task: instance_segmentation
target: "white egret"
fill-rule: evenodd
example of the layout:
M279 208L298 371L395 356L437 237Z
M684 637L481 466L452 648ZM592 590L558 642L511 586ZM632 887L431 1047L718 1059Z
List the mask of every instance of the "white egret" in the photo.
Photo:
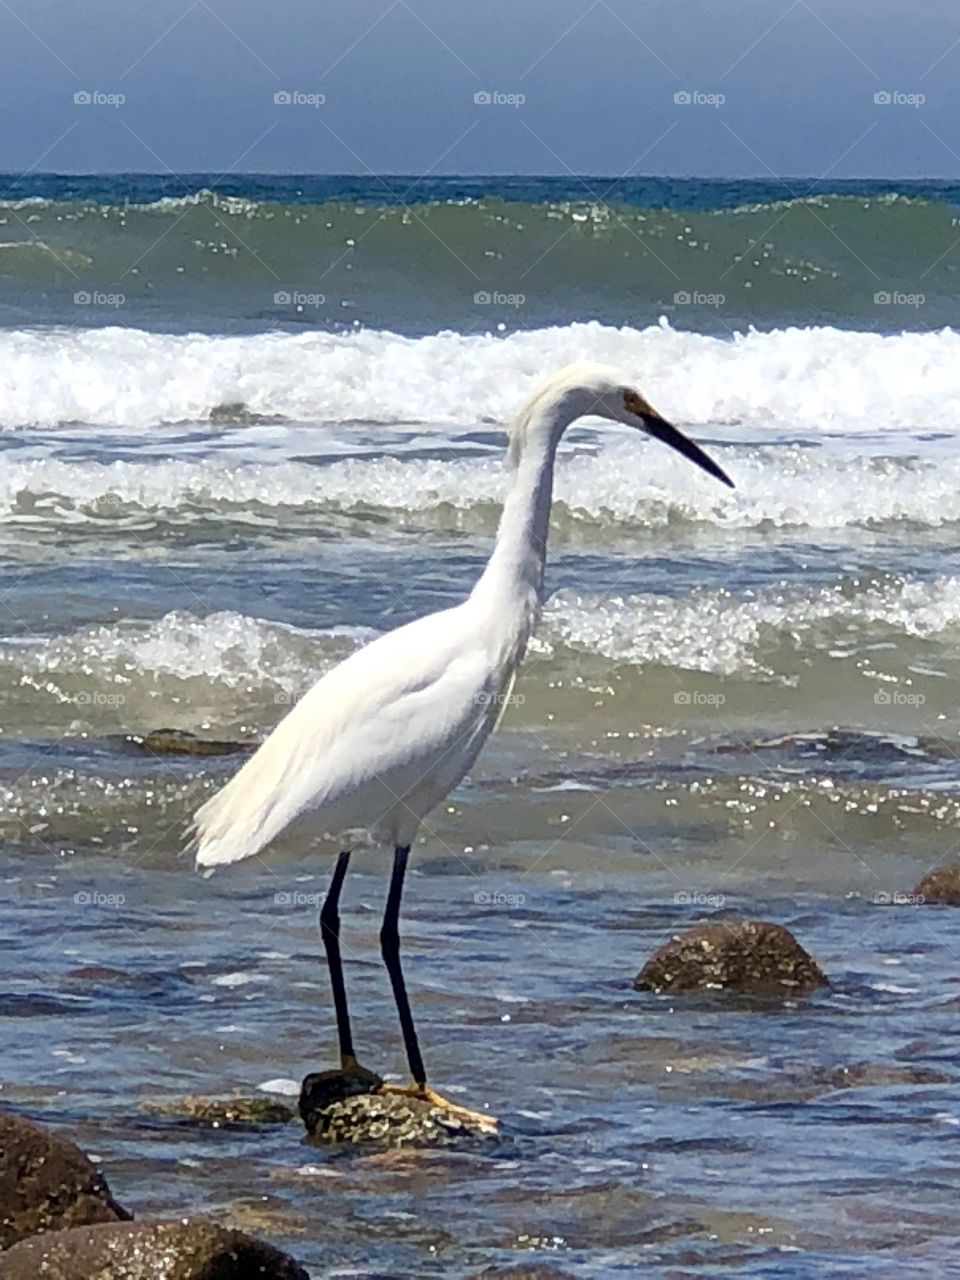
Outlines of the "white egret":
M333 836L360 831L394 851L393 871L381 933L382 956L391 980L413 1083L407 1092L464 1115L429 1088L401 969L398 917L409 851L421 821L467 775L499 717L540 612L556 450L566 427L588 414L632 426L667 444L732 488L730 478L694 443L662 418L639 393L611 371L580 363L564 369L538 387L509 429L509 461L514 473L491 559L466 601L414 621L376 639L325 674L275 728L235 777L199 809L194 821L198 866L211 868L254 856L296 819L307 818L317 831ZM353 845L344 840L320 918L335 1004L342 1072L376 1080L358 1066L354 1053L339 948L339 896Z

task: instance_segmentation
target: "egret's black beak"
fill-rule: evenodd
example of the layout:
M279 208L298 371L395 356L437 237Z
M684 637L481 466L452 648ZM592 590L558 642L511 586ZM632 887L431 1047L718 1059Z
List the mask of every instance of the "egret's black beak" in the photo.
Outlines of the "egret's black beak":
M674 449L708 473L728 486L734 488L734 484L723 470L695 443L674 426L656 414L645 412L639 415L648 434Z

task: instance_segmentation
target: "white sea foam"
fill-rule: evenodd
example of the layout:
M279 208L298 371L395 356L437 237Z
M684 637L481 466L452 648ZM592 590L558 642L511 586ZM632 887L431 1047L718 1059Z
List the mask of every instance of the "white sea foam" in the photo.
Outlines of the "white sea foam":
M960 459L872 457L855 450L767 446L712 449L738 482L733 492L711 482L682 459L656 444L614 436L594 454L571 449L560 458L556 479L557 519L655 529L683 521L734 529L801 526L825 529L904 522L933 527L960 521ZM507 482L499 455L447 460L386 457L344 460L321 467L292 461L236 464L220 456L146 462L64 462L48 458L19 461L10 455L0 475L0 522L71 524L87 521L108 525L146 512L185 522L205 517L283 523L297 514L377 508L396 513L398 519L448 508L451 518L502 502Z
M124 328L9 331L0 334L0 425L10 427L81 422L104 427L145 427L166 422L202 420L223 403L243 402L251 412L309 421L416 422L436 427L507 419L538 378L565 363L586 357L615 365L640 383L661 411L686 423L737 422L757 430L773 427L810 431L954 430L960 413L960 335L951 331L883 335L814 328L748 333L729 340L671 329L666 323L639 331L590 323L515 333L505 337L452 333L410 339L383 332L264 334L251 336L165 335Z
M88 627L69 635L0 642L0 659L21 669L23 683L48 686L101 679L118 692L145 680L153 684L199 680L237 690L260 685L272 686L293 699L322 671L377 633L367 628L338 627L323 631L308 631L227 611L200 617L178 609L153 622L126 622Z
M737 595L721 590L705 590L678 597L645 594L617 598L564 590L550 598L532 651L546 657L564 650L596 656L621 665L661 665L725 676L765 674L768 651L784 641L795 647L802 632L804 650L847 659L835 649L839 623L848 645L877 638L934 640L949 647L948 659L960 641L960 577L944 576L931 581L888 579L864 585L748 592ZM246 698L252 690L282 691L276 701L291 702L322 672L379 633L370 628L348 627L310 632L238 613L223 612L201 617L178 610L150 623L126 622L84 629L72 635L0 642L0 661L22 672L21 683L43 689L77 680L86 691L102 681L105 689L156 690L168 698L190 681Z
M724 590L706 590L678 598L648 594L612 598L564 590L551 597L534 650L548 655L559 646L603 657L620 665L660 665L721 675L767 673L763 653L787 635L795 646L797 633L805 633L803 644L809 652L819 647L839 659L833 625L841 622L847 641L869 629L888 635L940 640L954 646L960 639L960 577L942 577L930 582L889 580L852 593L839 585L813 590L769 590L737 596ZM816 632L819 626L824 632L819 645Z

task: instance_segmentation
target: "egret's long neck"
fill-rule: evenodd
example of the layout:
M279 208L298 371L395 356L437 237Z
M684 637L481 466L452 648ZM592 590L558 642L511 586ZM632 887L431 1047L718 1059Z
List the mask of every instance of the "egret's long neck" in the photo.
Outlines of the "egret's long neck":
M477 604L483 606L505 654L505 661L515 663L522 658L530 634L538 618L542 597L552 495L554 463L557 444L564 424L540 421L536 424L539 429L527 431L521 448L512 486L505 501L494 551L472 597Z

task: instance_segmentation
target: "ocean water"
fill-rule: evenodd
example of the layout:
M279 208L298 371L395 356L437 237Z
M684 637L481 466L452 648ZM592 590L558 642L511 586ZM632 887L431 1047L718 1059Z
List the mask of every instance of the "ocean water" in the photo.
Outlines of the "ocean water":
M958 184L481 179L129 177L0 180L0 938L1 1098L77 1133L137 1215L209 1211L291 1248L315 1275L466 1276L492 1263L548 1262L575 1276L942 1276L955 1249L958 916L928 903L888 904L960 848L960 567ZM446 1092L500 1114L510 1141L495 1153L325 1153L304 1146L297 1128L203 1131L144 1113L147 1100L278 1088L335 1062L335 1028L314 918L329 867L303 841L283 840L270 856L202 880L182 853L185 821L236 761L150 756L124 739L166 726L220 739L257 740L322 671L383 630L463 598L488 556L504 491L504 424L537 380L569 360L613 363L717 458L738 485L730 492L652 442L589 419L567 433L558 465L545 617L501 727L468 780L420 833L404 906L407 977L431 1075ZM781 1007L635 994L630 983L649 952L687 924L745 914L787 924L832 976L828 993ZM402 1076L402 1046L376 944L388 862L364 851L344 891L344 944L359 1050L369 1066Z

